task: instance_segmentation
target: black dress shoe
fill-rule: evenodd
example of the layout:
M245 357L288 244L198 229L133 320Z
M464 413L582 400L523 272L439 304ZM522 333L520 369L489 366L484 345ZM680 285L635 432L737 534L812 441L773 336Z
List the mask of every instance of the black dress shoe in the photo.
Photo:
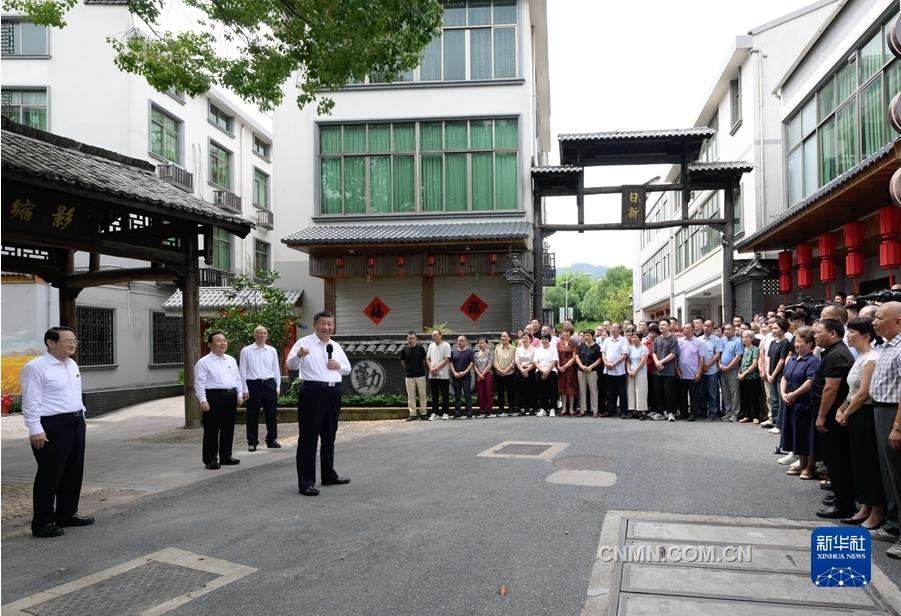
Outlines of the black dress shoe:
M689 414L687 418L687 421L690 422L694 422L696 418L695 418L694 414Z
M267 448L280 448L282 447L280 443L277 443L279 442L274 440L272 441L267 442Z
M85 526L94 524L95 520L93 516L84 516L79 514L75 514L69 519L57 521L56 525L60 527L66 527Z
M826 496L821 501L824 506L833 506L835 503L835 499L834 495L830 494Z
M410 415L406 420L406 422L410 422L415 421L419 419L419 417L414 415Z
M321 481L321 485L325 486L330 485L340 485L349 484L351 480L348 478L337 477L333 480L327 481Z
M220 469L220 464L217 462L206 463L205 467L210 470L216 470Z
M833 505L817 511L816 515L821 518L828 519L839 519L852 517L856 510L838 509Z
M228 459L223 459L221 462L222 465L236 465L240 464L240 460L239 459L231 458L226 458Z
M860 526L867 518L856 519L852 517L840 519L840 523L855 526Z
M31 531L34 537L47 538L57 537L63 535L65 531L56 524L52 523L49 523Z
M257 445L249 445L248 448L248 452L255 452L257 449Z
M303 488L299 488L299 494L307 496L316 496L320 494L319 490L313 487L309 487Z

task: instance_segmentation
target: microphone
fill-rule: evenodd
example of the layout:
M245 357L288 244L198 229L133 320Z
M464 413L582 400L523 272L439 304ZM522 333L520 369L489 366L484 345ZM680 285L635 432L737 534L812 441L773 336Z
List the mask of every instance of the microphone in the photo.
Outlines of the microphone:
M333 345L329 342L326 346L327 358L329 360L333 359L332 358L333 349Z

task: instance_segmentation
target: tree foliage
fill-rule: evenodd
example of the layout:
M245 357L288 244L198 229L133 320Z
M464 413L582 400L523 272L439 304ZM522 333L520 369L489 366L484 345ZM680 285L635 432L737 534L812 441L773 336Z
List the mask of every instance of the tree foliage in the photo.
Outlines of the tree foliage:
M568 280L568 306L573 308L574 321L581 320L583 315L579 307L580 302L591 287L593 279L589 276L574 272L556 276L556 285L545 290L544 299L545 306L554 310L555 316L560 314L558 309L566 306L566 284Z
M280 353L291 338L291 333L300 314L293 309L293 304L289 302L285 290L273 286L280 276L277 272L259 271L255 280L245 275L236 276L226 294L229 304L216 318L207 320L207 329L219 331L225 334L229 344L228 353L237 359L243 347L254 342L253 332L257 326L262 325L268 329L269 334L268 343Z
M604 277L596 280L585 294L579 305L580 312L586 319L620 321L626 318L631 318L633 314L632 297L632 270L623 266L617 266L609 270Z
M161 27L161 12L166 0L129 0L128 10L147 26L148 32L133 30L123 36L106 38L116 52L115 64L122 70L143 76L159 92L174 88L195 97L204 94L215 84L229 89L246 101L268 111L281 103L284 93L282 86L296 72L299 108L316 101L319 114L328 113L335 103L321 92L340 89L350 83L362 81L368 74L397 75L418 65L424 48L440 30L442 9L435 0L180 0L200 16L193 30L174 32ZM65 15L79 0L8 0L5 9L20 12L38 24L60 28L66 26ZM222 32L222 41L213 33Z

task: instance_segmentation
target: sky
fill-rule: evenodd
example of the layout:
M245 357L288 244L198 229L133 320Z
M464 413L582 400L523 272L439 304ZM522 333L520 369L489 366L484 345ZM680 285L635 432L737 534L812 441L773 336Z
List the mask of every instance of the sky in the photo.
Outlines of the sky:
M549 69L551 89L551 150L549 164L558 164L557 134L567 133L679 128L692 126L733 48L736 36L812 3L808 0L757 0L750 2L735 0L548 0ZM638 243L638 231L596 231L583 233L557 232L548 239L558 267L580 262L609 266L624 265L631 268ZM666 173L669 166L635 166L586 169L585 186L639 184ZM620 196L586 197L586 223L618 222ZM561 224L576 223L575 197L546 199L545 222Z

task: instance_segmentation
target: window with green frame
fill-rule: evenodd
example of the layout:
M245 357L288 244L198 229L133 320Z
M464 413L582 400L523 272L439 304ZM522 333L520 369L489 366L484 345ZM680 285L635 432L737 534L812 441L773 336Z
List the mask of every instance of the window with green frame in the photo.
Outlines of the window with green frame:
M43 88L39 89L15 89L3 88L0 94L2 101L2 115L17 123L42 130L48 130L48 115L47 90Z
M216 185L226 189L231 190L231 152L216 143L210 140L209 145L209 181Z
M152 104L150 116L150 150L156 156L177 164L181 165L180 146L182 122Z
M338 125L320 125L320 215L339 215L508 210L518 209L518 124L515 118Z
M269 184L270 176L258 169L254 167L253 186L253 205L263 208L269 209Z
M214 227L212 240L213 244L212 249L213 267L223 271L232 271L231 254L231 234L226 230L218 227Z
M890 99L901 89L901 61L895 59L887 47L885 33L898 13L896 7L890 16L868 32L861 44L846 56L814 93L786 123L788 150L786 164L788 179L788 203L790 207L841 175L888 143L894 136L885 119Z
M270 244L255 238L254 243L255 250L254 255L254 277L261 271L268 271L271 269L270 260Z
M675 272L679 273L693 266L700 258L714 250L720 243L722 235L720 231L712 227L699 225L680 228L676 234L676 262ZM715 219L721 216L720 198L720 191L712 193L708 199L689 217L693 219Z

